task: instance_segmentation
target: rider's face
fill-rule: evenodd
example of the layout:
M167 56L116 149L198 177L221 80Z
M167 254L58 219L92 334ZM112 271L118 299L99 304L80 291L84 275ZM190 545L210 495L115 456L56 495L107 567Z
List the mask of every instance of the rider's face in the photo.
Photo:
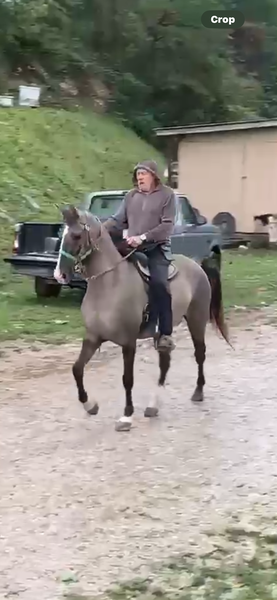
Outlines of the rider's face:
M137 172L137 181L139 189L142 191L148 192L153 188L154 184L154 176L149 172L145 170L141 169L140 168Z

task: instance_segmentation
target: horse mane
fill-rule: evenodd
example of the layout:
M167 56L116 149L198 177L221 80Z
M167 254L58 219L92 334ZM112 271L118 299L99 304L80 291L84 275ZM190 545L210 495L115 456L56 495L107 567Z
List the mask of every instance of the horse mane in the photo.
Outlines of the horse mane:
M86 211L83 213L86 217L86 220L89 226L95 226L91 228L92 237L97 245L97 240L103 240L107 245L106 247L107 251L112 249L113 251L119 253L122 257L121 247L121 243L126 247L126 242L122 239L122 235L119 231L117 236L112 230L111 234L102 221L97 216L90 212ZM95 230L97 225L97 231ZM94 236L98 236L95 238Z

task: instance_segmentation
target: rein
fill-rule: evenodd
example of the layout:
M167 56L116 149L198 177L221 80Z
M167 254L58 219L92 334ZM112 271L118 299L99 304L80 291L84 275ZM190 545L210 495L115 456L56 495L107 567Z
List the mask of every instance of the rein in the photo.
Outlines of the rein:
M116 269L117 267L118 266L125 261L135 252L137 248L133 248L127 255L123 257L112 267L101 272L86 279L88 281L97 279L102 276Z
M99 251L99 247L94 243L90 236L90 229L87 223L84 226L84 231L88 232L89 239L91 246L83 255L79 254L77 257L63 250L64 249L60 250L60 254L73 261L76 265L75 271L80 273L85 277L85 267L83 265L84 260L89 257L94 250ZM105 270L88 278L84 277L86 281L95 280L104 275L116 269L120 264L128 259L138 248L133 248L128 254L123 257L114 265L112 267ZM100 224L100 233L98 239L101 239L102 235L102 225L99 219L97 219Z

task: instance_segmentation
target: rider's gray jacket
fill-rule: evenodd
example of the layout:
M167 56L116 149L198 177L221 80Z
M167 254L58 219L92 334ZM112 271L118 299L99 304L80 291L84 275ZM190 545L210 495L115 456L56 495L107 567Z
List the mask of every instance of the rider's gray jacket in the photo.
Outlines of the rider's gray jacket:
M176 209L176 201L174 192L170 187L160 184L152 192L146 193L140 191L136 188L129 191L124 198L118 210L108 221L105 225L110 225L120 230L128 229L128 236L134 236L145 234L147 242L157 242L161 245L165 253L169 258L170 250L170 237L173 233Z

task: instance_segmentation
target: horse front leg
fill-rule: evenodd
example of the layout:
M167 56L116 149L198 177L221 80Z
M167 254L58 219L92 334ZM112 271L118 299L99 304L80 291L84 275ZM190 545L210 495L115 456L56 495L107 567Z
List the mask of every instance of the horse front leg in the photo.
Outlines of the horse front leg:
M87 392L84 387L84 369L86 365L90 361L92 357L100 346L100 342L89 340L91 339L84 339L82 344L82 348L79 356L72 369L73 375L77 385L79 401L82 403L84 408L89 415L94 415L98 414L99 406L97 402L91 402L88 398Z
M124 346L122 350L124 369L122 380L125 391L125 403L124 416L120 418L117 422L115 427L116 431L130 431L132 424L132 418L134 411L133 403L132 398L132 391L134 383L134 363L136 351L136 345L134 346Z
M160 405L165 395L165 388L166 378L170 367L171 361L171 352L159 351L159 362L160 374L158 382L158 388L152 399L148 404L147 408L145 409L144 416L149 418L158 417Z

